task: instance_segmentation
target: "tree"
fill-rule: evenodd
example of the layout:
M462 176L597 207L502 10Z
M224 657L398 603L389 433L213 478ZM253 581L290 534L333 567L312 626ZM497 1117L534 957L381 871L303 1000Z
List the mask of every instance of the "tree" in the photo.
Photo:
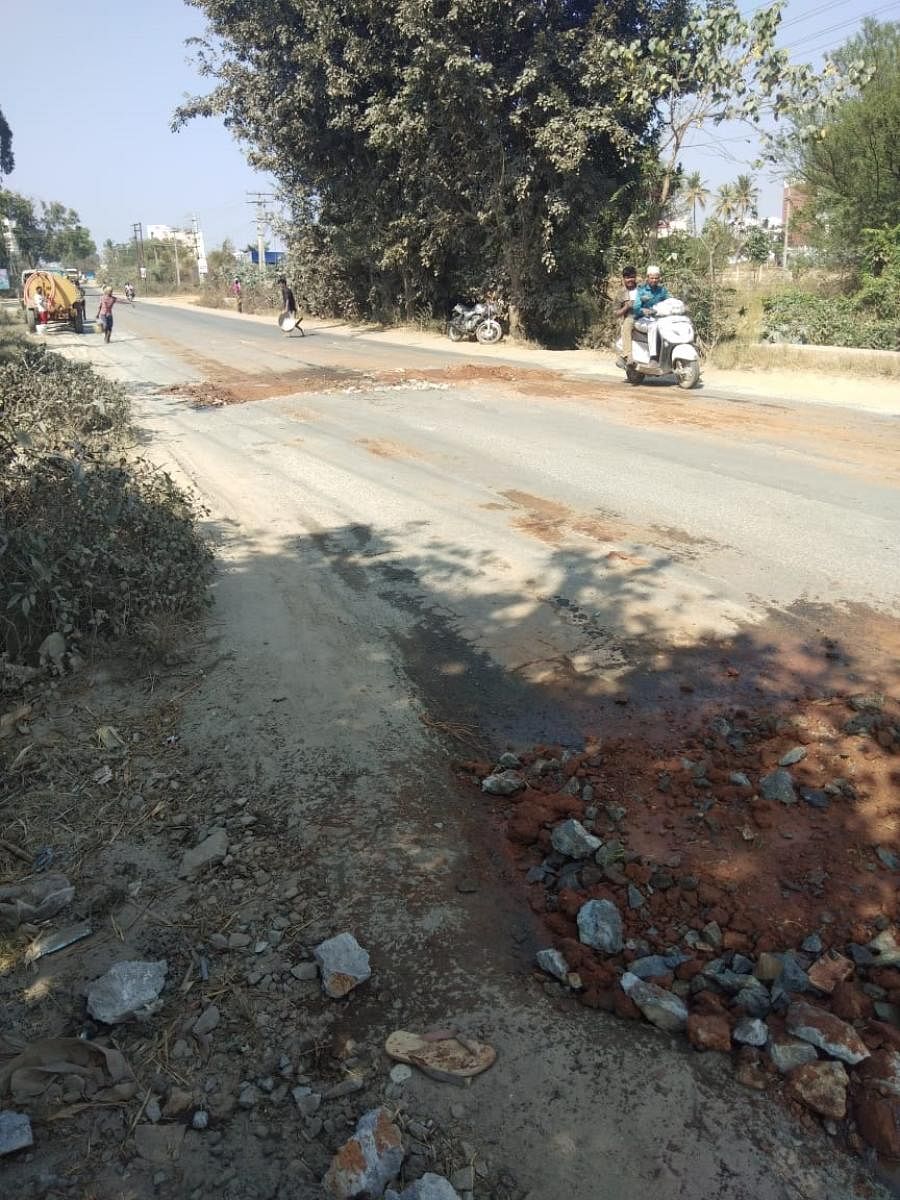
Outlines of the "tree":
M77 212L57 202L39 202L39 212L32 200L15 192L0 189L0 218L8 219L13 240L18 252L17 256L23 266L34 266L41 262L60 262L67 266L82 266L94 263L96 247L87 229L81 225ZM0 255L5 251L0 241Z
M757 267L764 265L769 262L775 249L775 243L772 233L759 227L750 230L745 237L742 249L748 260Z
M753 217L757 216L759 190L750 174L739 174L732 187L733 200L736 213L735 218L739 226L743 227L748 217Z
M685 19L685 0L404 0L380 7L366 0L248 0L190 0L209 17L212 39L199 45L200 69L217 82L211 94L191 100L176 113L176 126L195 116L219 116L249 148L250 163L274 174L292 207L296 261L328 261L337 273L336 292L364 312L445 308L452 299L494 284L508 295L512 322L533 331L552 325L599 272L626 185L638 183L643 153L652 146L656 92L634 84L633 63L660 59L653 38L676 39Z
M705 210L709 195L707 184L702 180L701 171L693 171L685 176L681 190L682 197L691 214L691 228L693 236L697 236L698 229L697 220L697 207Z
M0 108L0 177L11 174L14 169L14 157L12 149L12 133L4 114Z
M775 149L774 156L802 186L809 198L802 215L813 242L827 249L836 260L858 262L865 254L865 230L890 229L900 224L900 149L896 135L900 124L900 22L882 23L867 19L860 33L849 40L835 55L836 65L846 73L857 63L863 64L862 83L850 91L830 112L817 113L809 123L795 121Z
M716 194L716 200L714 212L716 217L727 226L731 226L737 219L740 209L734 184L727 183L720 186Z
M653 97L658 106L658 212L662 213L677 182L683 150L691 134L726 121L745 122L766 137L769 121L792 117L799 124L808 123L811 112L833 107L857 74L855 70L841 76L834 65L828 62L820 75L807 65L791 64L788 52L775 46L785 0L779 0L744 17L735 0L695 0L683 32L673 40L656 29L647 44L652 56L648 58L637 41L621 48L638 90Z

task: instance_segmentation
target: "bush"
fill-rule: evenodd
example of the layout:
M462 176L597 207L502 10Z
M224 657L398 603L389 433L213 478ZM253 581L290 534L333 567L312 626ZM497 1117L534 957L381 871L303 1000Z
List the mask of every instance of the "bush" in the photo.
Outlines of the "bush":
M854 297L824 297L817 294L798 290L790 290L767 297L763 300L764 321L762 333L763 340L818 345L831 345L855 348L896 350L900 347L900 333L896 319L869 318L858 307Z
M26 346L0 369L0 649L14 661L32 660L46 635L59 631L71 646L99 636L124 635L156 613L188 614L199 610L205 599L212 556L197 534L194 506L169 478L144 460L129 461L124 455L128 405L120 387L95 375L90 368Z

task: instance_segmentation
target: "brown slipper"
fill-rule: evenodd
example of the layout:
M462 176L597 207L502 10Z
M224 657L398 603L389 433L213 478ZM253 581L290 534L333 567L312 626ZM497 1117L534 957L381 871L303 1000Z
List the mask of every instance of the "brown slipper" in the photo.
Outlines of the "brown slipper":
M490 1068L496 1060L497 1052L492 1046L469 1039L453 1030L443 1030L438 1032L421 1035L404 1031L396 1031L387 1038L385 1048L389 1056L397 1061L416 1067L431 1078L444 1082L448 1082L467 1087L471 1078Z

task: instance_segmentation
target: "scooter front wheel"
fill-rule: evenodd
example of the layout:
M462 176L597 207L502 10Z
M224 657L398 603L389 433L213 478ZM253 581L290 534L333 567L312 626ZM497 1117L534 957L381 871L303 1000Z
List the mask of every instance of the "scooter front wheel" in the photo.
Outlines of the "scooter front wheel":
M693 388L699 383L700 375L700 363L696 360L679 360L675 365L675 373L677 380L678 386L687 390Z

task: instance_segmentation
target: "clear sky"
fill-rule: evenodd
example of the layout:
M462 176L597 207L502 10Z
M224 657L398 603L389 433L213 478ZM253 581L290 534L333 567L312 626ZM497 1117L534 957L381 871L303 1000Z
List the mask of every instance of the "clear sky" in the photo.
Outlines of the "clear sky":
M178 0L43 0L39 3L4 4L2 27L6 52L0 80L0 104L13 131L16 168L5 185L33 197L61 201L77 209L98 244L107 238L128 240L133 222L185 225L191 213L198 213L209 249L228 236L240 247L256 239L246 191L269 190L270 182L249 169L239 147L218 121L195 121L177 135L170 132L171 114L184 95L205 90L210 84L195 73L185 39L204 33L203 13ZM781 39L797 60L814 60L850 36L865 15L900 20L900 0L788 0ZM745 131L723 128L701 138L685 157L686 167L699 169L712 188L747 169L756 152ZM761 216L780 215L780 183L761 177ZM758 6L754 0L742 0L746 11Z

